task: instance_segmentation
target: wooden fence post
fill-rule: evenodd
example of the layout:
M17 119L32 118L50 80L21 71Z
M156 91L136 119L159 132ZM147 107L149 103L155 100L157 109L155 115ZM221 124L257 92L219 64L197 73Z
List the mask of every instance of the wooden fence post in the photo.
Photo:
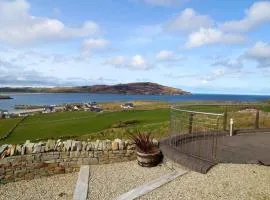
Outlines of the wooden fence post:
M193 133L192 132L193 123L193 119L194 113L190 113L189 116L189 134Z
M256 112L255 123L255 129L259 129L259 111L257 108Z
M228 111L226 107L224 114L223 125L223 130L226 131L227 129L227 125L228 115Z

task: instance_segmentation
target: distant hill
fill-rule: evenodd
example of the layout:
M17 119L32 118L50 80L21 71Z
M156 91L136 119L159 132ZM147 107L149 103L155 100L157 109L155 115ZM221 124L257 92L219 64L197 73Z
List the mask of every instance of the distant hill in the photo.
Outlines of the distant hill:
M149 82L139 82L137 83L120 84L114 85L99 85L87 86L69 87L65 87L43 88L28 87L18 88L14 88L8 87L0 88L0 92L12 92L35 93L91 93L106 94L104 93L113 94L131 94L154 95L183 95L190 94L190 93L183 90Z

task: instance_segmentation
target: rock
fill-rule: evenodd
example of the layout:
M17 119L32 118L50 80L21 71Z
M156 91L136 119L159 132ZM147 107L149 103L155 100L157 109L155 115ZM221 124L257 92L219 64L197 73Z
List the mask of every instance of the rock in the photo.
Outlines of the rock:
M62 142L60 142L59 147L60 151L63 151L64 147L64 143Z
M103 144L100 140L96 140L96 142L94 144L94 150L102 150L103 148Z
M10 153L10 156L14 156L16 153L16 145L12 145Z
M124 150L125 148L125 142L121 140L117 143L119 143L119 150Z
M58 151L59 148L60 150L61 140L62 139L58 139L56 142L56 145L54 147L54 151Z
M8 148L6 150L6 156L10 156L12 145L8 145Z
M41 144L35 144L33 148L33 153L41 153L41 146L42 148Z
M20 145L16 145L16 149L15 152L17 153L14 153L20 155L22 151L22 146Z
M50 151L54 150L56 143L56 141L51 139L49 139L46 144L45 149L45 151Z
M77 145L76 146L77 142L77 141L72 140L71 149L71 151L76 151Z
M35 144L36 143L27 143L25 146L25 153L27 154L31 154L33 152L33 148Z
M45 146L41 146L41 148L40 152L43 153L45 152Z
M65 151L71 151L72 145L72 140L66 140L68 141L64 142L64 147Z
M81 151L82 149L82 142L81 141L77 141L76 146L77 151Z
M125 145L128 151L129 150L135 149L135 146L131 140L127 140L125 141Z
M82 151L86 151L87 145L88 145L87 142L83 141L82 144Z
M0 149L0 155L9 147L7 146L9 145L5 144L1 146Z
M87 144L86 151L88 151L92 150L92 142L88 142Z
M24 155L25 153L25 148L26 148L24 144L21 149L21 155Z
M119 149L119 143L115 141L113 141L112 144L112 150L115 151Z
M112 142L110 140L106 140L104 141L103 142L103 149L101 150L112 150Z

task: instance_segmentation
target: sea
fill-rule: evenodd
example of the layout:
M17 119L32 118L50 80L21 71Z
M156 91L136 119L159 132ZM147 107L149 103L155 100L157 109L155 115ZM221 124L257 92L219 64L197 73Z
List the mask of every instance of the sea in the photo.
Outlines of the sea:
M181 95L177 95L173 96L169 95L133 95L111 94L106 94L72 93L7 93L3 94L14 98L9 100L0 100L0 109L4 110L13 111L15 105L55 105L67 103L85 103L94 101L97 102L112 102L119 101L124 102L138 100L144 100L165 101L171 103L181 102L202 101L221 101L244 102L252 102L259 101L270 100L270 95L243 95L221 94L203 94Z

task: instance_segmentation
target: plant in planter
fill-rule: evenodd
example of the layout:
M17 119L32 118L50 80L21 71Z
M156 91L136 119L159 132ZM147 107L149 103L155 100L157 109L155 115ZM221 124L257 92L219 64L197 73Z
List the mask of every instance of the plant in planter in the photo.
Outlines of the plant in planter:
M161 152L157 146L153 143L153 138L151 137L151 133L142 133L138 132L137 134L133 134L132 133L131 138L136 146L136 150L138 163L139 165L145 167L149 167L156 166L161 160Z

